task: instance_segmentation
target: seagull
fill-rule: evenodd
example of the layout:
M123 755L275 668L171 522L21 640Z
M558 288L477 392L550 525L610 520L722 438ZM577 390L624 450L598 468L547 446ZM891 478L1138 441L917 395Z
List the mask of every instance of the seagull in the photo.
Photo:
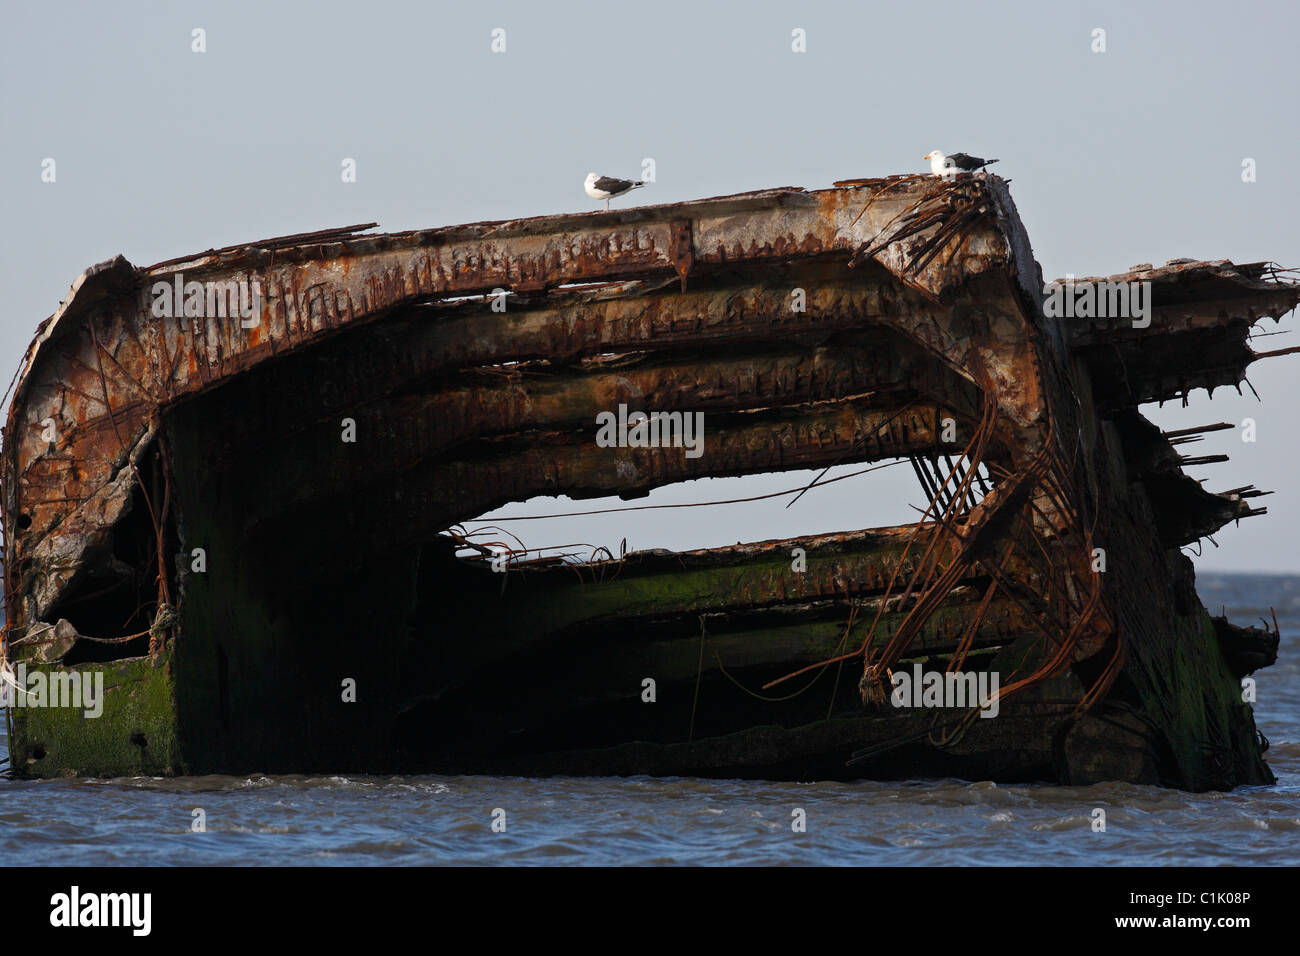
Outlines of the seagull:
M592 198L605 200L605 209L609 210L609 200L635 189L646 185L646 181L636 181L600 176L596 172L592 172L587 175L585 182L585 191Z
M937 149L922 157L930 161L932 172L938 176L942 176L955 170L969 172L980 169L999 161L998 159L984 159L959 152L948 156Z

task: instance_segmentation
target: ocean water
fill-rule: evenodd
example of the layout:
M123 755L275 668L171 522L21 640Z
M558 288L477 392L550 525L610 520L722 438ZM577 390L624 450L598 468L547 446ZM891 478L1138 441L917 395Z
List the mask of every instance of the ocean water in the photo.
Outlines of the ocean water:
M1300 850L1300 576L1201 574L1197 585L1206 606L1246 625L1275 608L1283 636L1279 662L1258 673L1257 724L1272 744L1267 756L1279 783L1205 795L1113 783L1077 788L948 779L882 783L775 783L664 778L515 778L472 776L347 777L302 775L38 781L0 780L0 865L156 865L645 864L1006 865L1297 864ZM1107 830L1092 832L1092 811L1106 810ZM191 830L196 808L204 813L206 832ZM791 828L799 810L807 824L804 833Z

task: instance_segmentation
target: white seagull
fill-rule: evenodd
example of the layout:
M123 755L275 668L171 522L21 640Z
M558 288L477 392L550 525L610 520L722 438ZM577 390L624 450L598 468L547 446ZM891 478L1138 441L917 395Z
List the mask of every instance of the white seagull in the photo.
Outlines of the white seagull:
M637 188L647 185L646 181L634 181L602 176L592 172L587 175L585 182L585 191L592 198L605 200L605 209L609 210L609 200Z
M968 172L983 168L1000 160L996 159L984 159L959 152L948 156L938 150L934 150L921 158L931 161L931 172L938 176L942 176L946 173L951 174L954 170Z

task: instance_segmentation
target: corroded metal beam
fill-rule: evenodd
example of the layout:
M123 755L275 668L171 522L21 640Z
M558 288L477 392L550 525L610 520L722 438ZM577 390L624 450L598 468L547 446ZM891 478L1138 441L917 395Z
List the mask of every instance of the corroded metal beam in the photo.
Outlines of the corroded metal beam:
M1249 338L1257 321L1267 317L1277 320L1300 302L1300 292L1288 278L1289 274L1268 263L1237 265L1224 261L1174 260L1162 267L1139 266L1125 273L1055 282L1062 289L1133 287L1144 283L1149 285L1148 315L1136 321L1129 314L1109 314L1059 317L1062 326L1069 331L1071 348L1089 364L1096 399L1110 406L1127 406L1182 397L1195 388L1237 387L1239 391L1249 365L1261 356L1250 347Z

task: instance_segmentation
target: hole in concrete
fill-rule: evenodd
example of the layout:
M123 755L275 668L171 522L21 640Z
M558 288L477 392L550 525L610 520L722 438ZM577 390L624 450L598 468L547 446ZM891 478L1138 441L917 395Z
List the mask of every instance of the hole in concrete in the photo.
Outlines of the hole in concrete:
M541 496L506 506L464 523L472 542L493 548L529 549L528 558L565 555L573 562L605 558L603 547L616 559L622 550L691 550L913 523L919 516L909 505L923 508L927 502L907 458L880 462L836 465L822 475L820 470L802 470L727 478L701 479L660 487L641 499L625 500L615 497L576 500L565 496ZM816 480L820 483L795 500L800 491ZM461 555L469 558L475 551L466 548ZM698 506L700 502L732 502Z
M158 543L148 500L138 483L134 489L127 514L113 531L110 559L88 564L99 572L80 575L46 616L50 621L66 618L80 633L90 637L109 638L138 634L138 638L119 644L80 641L65 658L64 664L103 662L144 655L149 649L148 630L153 622L158 600ZM155 446L146 451L140 467L152 499L162 500L162 473ZM167 519L163 546L166 550L164 561L170 579L173 571L171 557L180 549L172 510Z

